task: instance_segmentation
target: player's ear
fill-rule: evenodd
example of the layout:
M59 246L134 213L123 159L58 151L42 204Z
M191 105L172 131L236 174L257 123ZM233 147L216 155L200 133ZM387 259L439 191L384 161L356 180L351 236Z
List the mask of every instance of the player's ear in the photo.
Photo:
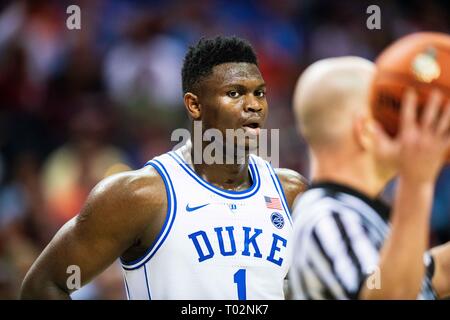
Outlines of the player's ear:
M368 150L371 149L373 141L372 136L373 131L371 127L373 125L372 121L368 116L363 114L360 114L356 116L353 127L354 131L354 135L357 143L360 148L364 150Z
M194 94L190 92L186 92L184 96L184 103L187 110L190 116L193 120L198 120L201 116L201 106L198 99L197 95Z

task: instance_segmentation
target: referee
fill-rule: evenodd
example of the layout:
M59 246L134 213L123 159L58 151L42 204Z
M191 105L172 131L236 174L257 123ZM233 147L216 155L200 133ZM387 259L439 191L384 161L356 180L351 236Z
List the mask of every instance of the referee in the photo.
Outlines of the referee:
M435 180L444 163L446 151L450 145L450 105L444 107L442 96L437 91L432 95L420 119L416 119L417 97L413 91L408 91L402 103L400 133L395 140L389 139L371 117L368 105L368 91L374 68L372 62L356 57L343 57L323 60L315 63L306 70L299 80L294 98L294 106L299 129L310 146L312 186L294 204L294 244L292 265L289 277L291 295L295 299L432 299L450 296L450 243L428 251L429 224ZM385 186L397 173L399 184L392 210L376 198Z

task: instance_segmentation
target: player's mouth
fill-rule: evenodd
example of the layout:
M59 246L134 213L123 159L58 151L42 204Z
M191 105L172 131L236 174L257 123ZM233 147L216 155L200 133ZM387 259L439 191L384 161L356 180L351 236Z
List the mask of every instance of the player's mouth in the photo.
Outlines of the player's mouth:
M261 124L259 119L250 119L245 122L244 122L243 126L242 126L245 132L246 133L250 135L258 136L260 132Z

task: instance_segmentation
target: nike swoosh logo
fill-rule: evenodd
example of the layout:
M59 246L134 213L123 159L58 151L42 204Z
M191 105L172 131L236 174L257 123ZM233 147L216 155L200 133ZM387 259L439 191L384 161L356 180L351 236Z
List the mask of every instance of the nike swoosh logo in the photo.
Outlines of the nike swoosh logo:
M197 210L206 206L210 204L208 203L206 204L194 207L189 207L189 204L186 205L186 211L191 212Z

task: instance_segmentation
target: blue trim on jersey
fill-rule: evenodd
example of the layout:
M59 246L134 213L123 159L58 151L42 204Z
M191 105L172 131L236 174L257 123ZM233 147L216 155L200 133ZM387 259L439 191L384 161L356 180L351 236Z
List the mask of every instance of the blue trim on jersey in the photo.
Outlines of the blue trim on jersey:
M285 212L292 227L292 225L293 225L288 205L287 206L287 201L285 196L284 191L278 178L272 167L266 162L267 167L273 183L279 195ZM280 185L277 185L277 181L278 183ZM275 180L274 178L275 175ZM281 193L280 191L281 188Z
M145 278L146 284L149 300L151 300L151 296L150 291L148 278L147 273L147 269L145 264L144 263L144 268Z
M126 278L126 275L124 275L124 280L126 288L127 296L128 300L131 300L131 298L128 285Z
M171 229L176 216L176 209L177 205L176 196L171 179L166 170L164 166L157 160L152 160L145 165L151 165L159 174L163 180L165 186L168 205L168 209L166 214L166 218L163 226L160 232L155 240L150 247L143 256L135 260L130 262L126 262L121 259L122 267L126 270L134 270L139 268L151 259L164 242L170 232Z
M250 172L253 181L252 185L249 189L241 191L233 191L219 188L210 183L206 181L202 178L188 165L185 162L179 155L174 152L167 153L181 166L181 168L197 182L204 187L220 196L230 199L245 199L250 197L257 193L260 187L261 181L257 165L251 157L250 158L251 164L249 164Z
M281 190L282 198L284 202L287 209L286 212L292 224L291 216L291 213L289 207L286 196L285 195L284 190L277 174L275 173L273 167L272 170L274 173L274 175L278 183L279 189Z

